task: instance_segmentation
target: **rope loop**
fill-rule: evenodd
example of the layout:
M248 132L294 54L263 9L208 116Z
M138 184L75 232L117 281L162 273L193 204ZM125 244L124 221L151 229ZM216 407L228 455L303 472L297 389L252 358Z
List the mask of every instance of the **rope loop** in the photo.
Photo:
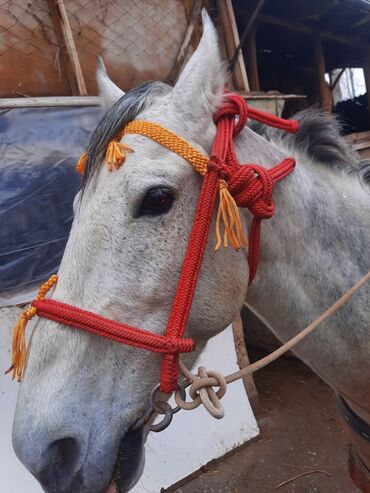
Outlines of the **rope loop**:
M221 401L222 397L225 395L227 388L227 383L224 376L220 373L216 371L208 370L203 366L199 366L197 375L193 374L181 364L180 367L182 373L186 375L190 383L189 394L191 401L185 401L178 390L175 393L175 401L178 407L187 410L191 410L195 409L201 405L203 405L210 415L217 419L223 418L225 413ZM214 391L214 387L218 387L218 391Z
M220 119L227 117L232 118L238 117L234 125L233 132L233 136L236 136L245 126L247 122L249 109L248 104L242 96L232 93L228 91L225 91L227 97L226 101L223 106L218 109L214 115L213 119L216 125Z

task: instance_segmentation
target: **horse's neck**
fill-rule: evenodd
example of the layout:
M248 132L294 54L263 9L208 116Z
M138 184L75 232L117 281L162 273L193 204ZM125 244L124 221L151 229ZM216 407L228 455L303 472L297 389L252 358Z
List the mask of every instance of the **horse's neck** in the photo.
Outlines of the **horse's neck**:
M327 171L323 166L303 162L304 158L297 161L296 171L276 185L273 198L276 208L274 218L262 222L260 260L257 275L247 294L247 302L270 323L277 335L283 340L290 338L327 308L370 268L370 253L366 246L370 240L370 219L368 199L354 178L344 179L334 172ZM358 346L362 338L365 345L370 343L370 335L366 328L366 318L364 297L368 296L368 287L360 293L352 303L329 321L330 328L321 329L299 346L298 354L333 385L337 386L336 378L342 370L338 366L347 361L352 350L348 329L348 323L356 327L358 339L353 344ZM260 137L246 133L238 142L239 157L246 156L253 161L270 168L279 162L285 155ZM359 360L366 356L359 353L356 349ZM331 355L336 358L329 365ZM344 373L339 388L345 380Z
M307 311L307 302L311 302L315 307L324 307L369 269L369 256L365 247L366 236L370 236L370 219L365 209L369 207L368 198L354 178L349 177L343 178L338 171L331 171L322 166L309 163L303 157L298 159L295 171L281 182L276 184L273 199L277 209L273 218L262 223L260 263L256 279L249 292L249 298L259 305L264 303L265 293L273 291L275 300L281 292L282 299L286 299L286 293L299 290ZM249 158L251 152L253 161L270 168L287 155L255 134L244 134L242 147Z

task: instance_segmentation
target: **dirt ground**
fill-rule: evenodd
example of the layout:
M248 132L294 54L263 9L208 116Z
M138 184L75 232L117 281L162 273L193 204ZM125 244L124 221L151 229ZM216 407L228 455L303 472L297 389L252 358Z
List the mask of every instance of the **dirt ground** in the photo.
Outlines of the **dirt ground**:
M174 490L178 493L346 493L360 493L352 484L347 472L347 463L348 447L346 438L337 418L332 390L300 362L293 359L281 359L255 375L255 379L260 395L260 406L256 414L261 431L261 438L241 448L229 456L206 467L200 475Z

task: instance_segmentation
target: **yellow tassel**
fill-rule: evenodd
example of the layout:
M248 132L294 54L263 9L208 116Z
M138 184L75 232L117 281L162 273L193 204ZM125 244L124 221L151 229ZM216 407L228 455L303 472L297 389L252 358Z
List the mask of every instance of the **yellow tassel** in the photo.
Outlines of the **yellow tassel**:
M114 165L117 169L121 167L125 160L127 152L135 152L132 148L125 144L121 143L114 139L110 141L107 147L106 156L106 160L108 171L112 171Z
M75 169L80 175L84 175L84 174L86 170L88 159L88 153L86 152L84 152L79 159L75 168Z
M12 359L10 368L4 372L7 374L12 372L12 379L17 378L18 382L21 382L23 372L26 362L27 352L26 337L25 332L28 321L32 319L37 313L37 309L31 305L21 314L13 330L12 341ZM43 300L48 291L55 285L58 279L57 275L52 275L41 287L37 296L37 300Z
M216 219L216 234L217 242L214 250L217 251L221 245L222 241L220 223L222 218L224 228L223 243L226 248L228 245L228 238L236 251L246 246L247 242L242 228L241 219L238 207L234 199L229 191L225 180L221 179L220 181L219 202L219 206Z

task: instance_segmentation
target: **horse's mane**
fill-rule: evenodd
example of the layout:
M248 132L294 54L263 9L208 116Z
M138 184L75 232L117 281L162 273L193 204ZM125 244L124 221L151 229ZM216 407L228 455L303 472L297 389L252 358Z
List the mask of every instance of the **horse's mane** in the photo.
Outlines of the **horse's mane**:
M296 151L307 156L314 162L320 163L337 169L349 171L354 168L359 168L359 162L357 157L348 144L341 135L341 124L337 117L323 111L313 108L308 108L294 115L294 119L298 121L300 125L300 130L295 134L290 134L275 128L265 126L258 123L252 123L251 128L257 133L278 146L280 145L293 153Z
M122 96L107 112L102 118L92 134L87 148L88 154L88 161L86 171L83 177L81 188L84 189L98 167L99 167L104 155L108 142L114 138L121 129L128 123L134 119L159 96L166 94L172 89L166 83L157 82L147 82L131 90Z

